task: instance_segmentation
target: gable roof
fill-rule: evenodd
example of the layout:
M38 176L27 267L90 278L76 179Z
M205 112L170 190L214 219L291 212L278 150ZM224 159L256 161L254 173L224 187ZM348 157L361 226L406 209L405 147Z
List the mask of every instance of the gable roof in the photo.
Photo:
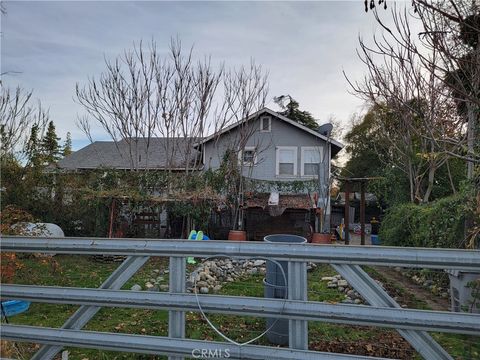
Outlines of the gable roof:
M122 140L117 142L111 141L96 141L79 150L74 152L58 162L57 167L66 170L109 168L128 170L132 168L132 158L130 155L130 146L126 140ZM192 145L193 140L188 141L184 138L150 138L147 146L147 138L139 138L138 145L135 167L142 169L165 169L167 166L167 140L171 142L169 146L175 149L174 154L169 156L172 160L171 166L175 169L184 169L186 164L186 159L187 147ZM199 154L197 150L190 148L190 158L192 159Z
M267 113L277 118L314 136L332 144L332 156L339 152L344 146L339 142L331 138L328 138L324 135L316 131L286 117L266 107L265 107L251 115L247 118L239 121L229 126L224 129L205 138L200 141L196 145L204 144L212 140L222 134L233 130L241 124L254 119L263 113Z

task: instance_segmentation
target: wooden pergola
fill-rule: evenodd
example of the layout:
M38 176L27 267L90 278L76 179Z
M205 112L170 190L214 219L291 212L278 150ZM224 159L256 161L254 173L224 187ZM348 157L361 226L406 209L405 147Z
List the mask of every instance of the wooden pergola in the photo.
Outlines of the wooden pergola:
M361 245L365 245L365 186L369 182L367 181L380 179L383 177L372 177L350 178L338 176L335 178L345 183L345 191L344 220L346 228L345 231L345 245L349 245L350 241L349 227L350 209L350 199L351 185L360 183L360 192L361 196L360 203L360 214L361 236Z

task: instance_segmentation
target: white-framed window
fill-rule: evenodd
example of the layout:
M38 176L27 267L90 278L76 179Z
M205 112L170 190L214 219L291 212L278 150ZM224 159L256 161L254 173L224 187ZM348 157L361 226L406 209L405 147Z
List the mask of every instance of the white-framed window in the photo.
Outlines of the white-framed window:
M242 161L244 166L252 166L256 165L257 159L256 148L254 147L245 147L244 150L239 152L239 162L242 163Z
M280 146L276 148L276 176L297 176L297 147L285 146Z
M306 176L317 177L319 173L319 166L322 161L323 149L322 147L301 147L301 176Z
M260 132L271 132L271 117L269 116L264 116L260 117Z

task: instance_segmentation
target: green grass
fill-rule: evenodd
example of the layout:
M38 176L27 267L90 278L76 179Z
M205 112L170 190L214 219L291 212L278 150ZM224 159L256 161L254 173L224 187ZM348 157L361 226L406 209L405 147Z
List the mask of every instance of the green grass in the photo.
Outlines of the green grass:
M119 264L94 262L90 257L58 255L54 258L58 266L54 266L49 261L36 258L25 258L21 260L24 266L16 272L14 282L18 284L52 285L97 288ZM139 309L102 308L86 326L85 330L149 335L166 336L168 332L168 312ZM333 324L318 322L309 322L309 331L310 347L314 349L331 344L340 344L354 348L357 344L389 337L396 336L394 330ZM229 337L239 342L244 342L261 334L266 328L265 319L245 316L238 316L219 314L208 314L210 321ZM77 308L78 306L32 303L29 311L11 318L10 323L50 327L60 327ZM310 301L325 301L336 303L343 299L344 295L336 290L327 288L327 281L320 281L321 277L335 275L334 269L327 265L319 265L316 269L308 274L308 296ZM480 348L478 338L460 335L440 334L432 334L456 359L472 359L479 358ZM227 295L263 297L263 275L257 275L224 284L219 294ZM68 348L72 360L99 359L164 359L165 357L102 351L87 349ZM186 332L187 338L225 341L214 332L198 312L187 312ZM149 261L123 288L128 289L135 283L142 285L152 278L154 269L167 269L167 259L157 259ZM426 304L397 285L389 285L396 293L409 298L413 307L424 308ZM28 359L35 350L35 346L22 344L14 357ZM367 271L375 277L381 278L381 274L368 267ZM263 337L255 343L268 346L267 338ZM168 284L168 274L164 274L162 284Z

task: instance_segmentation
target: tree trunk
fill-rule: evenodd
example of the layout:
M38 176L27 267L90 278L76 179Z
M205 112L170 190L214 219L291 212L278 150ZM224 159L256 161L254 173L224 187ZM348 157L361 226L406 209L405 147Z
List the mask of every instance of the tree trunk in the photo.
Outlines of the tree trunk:
M431 194L433 187L434 183L434 179L436 170L436 166L433 164L431 164L429 169L428 178L428 185L423 198L423 203L427 203L429 202L429 198Z

